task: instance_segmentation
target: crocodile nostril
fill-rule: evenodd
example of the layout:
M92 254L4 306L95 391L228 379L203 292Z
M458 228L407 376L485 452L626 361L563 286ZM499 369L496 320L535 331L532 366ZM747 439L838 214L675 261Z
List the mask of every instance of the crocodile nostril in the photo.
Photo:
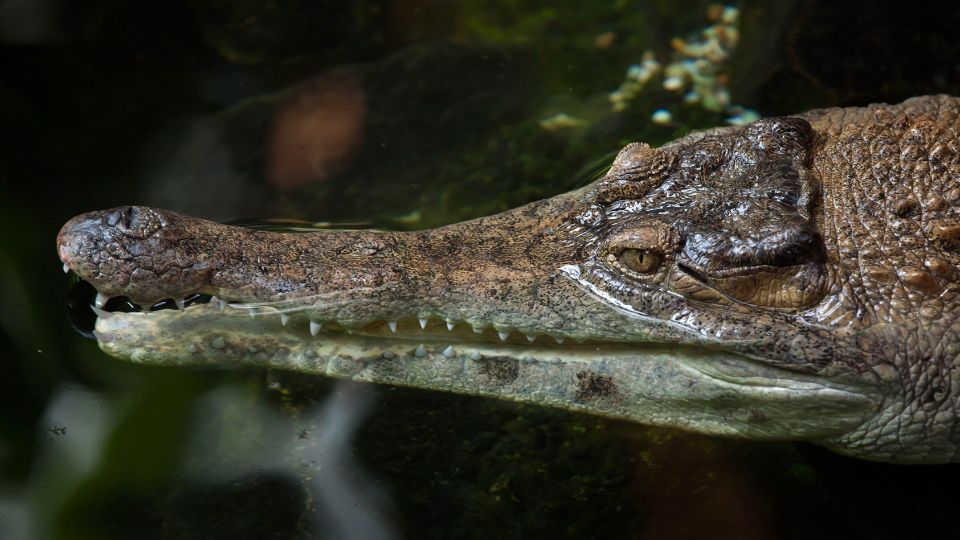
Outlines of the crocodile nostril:
M140 222L137 210L135 207L125 207L119 210L120 215L119 222L120 227L127 230L135 229Z
M141 218L141 210L137 207L126 207L124 215L124 225L129 229L136 229L140 227L143 221Z
M138 238L146 238L163 226L163 221L152 209L135 206L125 206L108 211L102 219L107 228L113 228L127 236Z
M128 206L114 209L106 215L106 222L108 226L117 227L128 230L137 227L139 220L138 211L136 207Z

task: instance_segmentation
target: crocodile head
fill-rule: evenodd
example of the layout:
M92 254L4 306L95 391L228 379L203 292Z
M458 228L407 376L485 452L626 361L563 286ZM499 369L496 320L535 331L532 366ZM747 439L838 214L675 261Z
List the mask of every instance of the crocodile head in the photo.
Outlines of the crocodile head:
M138 362L168 365L259 365L362 380L514 399L706 433L757 439L811 440L852 456L899 462L949 461L957 458L955 423L957 405L956 238L955 212L939 192L960 191L959 168L943 147L954 144L958 103L950 97L916 99L898 106L827 110L696 133L658 149L635 143L623 149L604 178L587 187L493 216L419 232L356 231L268 232L228 226L152 208L126 207L85 214L68 221L57 237L63 264L99 290L97 304L120 295L143 307L171 298L181 309L113 312L97 308L96 337L106 353ZM944 180L934 188L925 177L937 168Z

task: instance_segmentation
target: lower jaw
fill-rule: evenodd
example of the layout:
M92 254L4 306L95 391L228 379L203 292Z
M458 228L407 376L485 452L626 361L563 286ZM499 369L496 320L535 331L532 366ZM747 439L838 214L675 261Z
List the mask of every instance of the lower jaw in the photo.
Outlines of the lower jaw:
M728 352L695 346L649 343L567 343L562 346L546 339L511 336L505 341L466 329L450 331L429 322L423 330L399 325L396 333L376 327L357 329L353 334L322 328L313 333L302 314L284 325L278 320L243 314L224 315L214 305L198 305L181 312L170 310L153 313L104 314L96 322L96 334L102 349L113 356L153 365L260 366L361 381L515 400L605 416L708 433L761 439L812 438L835 434L860 423L876 405L868 390L809 375L793 373Z
M637 348L666 350L674 346L651 343L610 343L549 334L529 334L493 326L472 326L464 322L452 323L443 320L410 318L393 321L378 321L350 328L333 322L314 323L301 313L286 314L281 319L279 311L262 308L221 309L214 303L190 306L184 311L166 310L149 313L97 311L98 317L94 333L102 348L113 356L160 364L218 363L202 359L231 357L229 363L263 364L277 366L281 361L268 359L273 349L285 355L297 350L305 357L347 357L367 360L390 359L407 355L420 358L433 355L449 358L463 357L476 360L486 357L535 359L545 361L635 353Z

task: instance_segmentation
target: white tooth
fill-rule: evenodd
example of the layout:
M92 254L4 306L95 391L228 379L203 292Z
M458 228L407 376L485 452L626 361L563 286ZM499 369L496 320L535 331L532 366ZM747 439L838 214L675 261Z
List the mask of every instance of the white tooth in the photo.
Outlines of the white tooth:
M526 339L531 343L535 341L536 337L535 335L526 335Z
M453 357L456 354L452 345L450 345L442 351L443 356L449 358Z
M285 313L280 313L280 319L283 326L286 326L289 320L289 315Z
M420 344L415 350L414 352L415 356L420 357L421 357L425 356L427 352L425 347L424 344Z
M390 351L385 351L381 354L384 359L389 359L387 360L394 358L394 353Z
M421 328L421 329L425 329L425 328L427 324L427 319L423 318L420 318L419 320L419 324Z
M95 306L91 306L91 308L98 318L108 318L112 316L112 314L111 313L99 308Z
M497 333L501 341L505 341L509 336L509 332L507 331L501 331Z
M227 305L227 302L221 299L214 297L216 300L218 307L219 311L224 311Z
M69 271L69 267L67 263L63 263L63 271L64 273L68 273Z
M483 327L475 326L473 326L472 329L474 333L478 334L482 334L484 330Z
M321 324L313 321L310 321L309 326L311 335L316 336L320 330L321 328Z
M555 336L554 338L557 343L559 344L563 344L565 340L565 338L563 337Z
M254 318L257 312L257 310L255 309L249 309L248 312L248 314L250 318Z
M387 322L389 328L392 333L396 333L397 329L397 321L388 321L388 324Z
M174 302L179 310L184 310L185 308L185 301L182 299L176 299Z
M447 321L446 324L448 331L452 331L455 326L455 323Z
M481 354L475 351L470 354L470 359L474 361L478 361L482 358Z
M109 299L108 297L101 293L97 293L94 303L97 308L103 308L106 303Z

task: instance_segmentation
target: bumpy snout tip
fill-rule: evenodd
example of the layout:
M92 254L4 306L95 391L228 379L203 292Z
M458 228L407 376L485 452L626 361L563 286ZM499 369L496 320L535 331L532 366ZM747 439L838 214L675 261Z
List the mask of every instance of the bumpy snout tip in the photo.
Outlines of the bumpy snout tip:
M76 216L67 221L61 228L57 236L56 242L58 255L64 266L64 270L71 270L82 277L84 268L83 262L85 254L89 254L95 247L97 238L101 236L101 229L105 212L97 211Z
M125 206L111 209L85 213L71 219L62 226L57 236L57 248L60 259L69 269L81 275L82 263L106 240L121 237L136 239L145 239L157 232L164 224L163 216L155 209L133 206Z
M94 286L100 293L108 297L125 295L136 302L150 303L169 297L177 298L181 288L188 287L192 289L201 286L202 276L196 275L178 254L176 235L171 236L168 225L177 218L175 214L156 209L133 206L127 206L92 212L74 217L64 224L57 236L57 251L66 271L71 271Z

